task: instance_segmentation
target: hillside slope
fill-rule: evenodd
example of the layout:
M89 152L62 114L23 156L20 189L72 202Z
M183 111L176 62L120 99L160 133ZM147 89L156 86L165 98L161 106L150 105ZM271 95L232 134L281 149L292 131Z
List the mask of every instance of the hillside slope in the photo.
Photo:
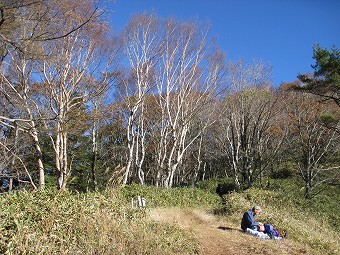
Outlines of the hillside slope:
M201 243L200 254L205 255L213 255L226 254L230 255L261 254L278 254L283 255L314 254L312 250L291 240L287 239L279 241L275 240L269 240L259 239L241 232L239 226L236 226L229 222L225 222L220 218L206 211L200 209L162 208L152 208L149 212L149 218L154 221L161 222L168 224L178 224L180 227L192 232Z

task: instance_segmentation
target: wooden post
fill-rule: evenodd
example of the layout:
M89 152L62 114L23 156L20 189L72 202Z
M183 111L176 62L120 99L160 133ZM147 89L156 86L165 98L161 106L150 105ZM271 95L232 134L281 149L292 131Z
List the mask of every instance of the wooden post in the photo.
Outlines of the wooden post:
M146 205L146 200L142 197L138 195L138 196L135 197L131 199L132 208L139 207L145 207Z

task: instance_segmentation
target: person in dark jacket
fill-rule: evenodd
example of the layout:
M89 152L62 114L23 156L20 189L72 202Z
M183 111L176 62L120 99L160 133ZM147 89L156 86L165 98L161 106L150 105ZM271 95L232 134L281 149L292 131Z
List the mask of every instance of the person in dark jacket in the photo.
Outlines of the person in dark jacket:
M241 223L241 227L243 231L246 231L247 228L258 231L263 224L260 222L255 221L254 217L260 214L262 210L260 206L256 205L252 208L252 209L244 213Z

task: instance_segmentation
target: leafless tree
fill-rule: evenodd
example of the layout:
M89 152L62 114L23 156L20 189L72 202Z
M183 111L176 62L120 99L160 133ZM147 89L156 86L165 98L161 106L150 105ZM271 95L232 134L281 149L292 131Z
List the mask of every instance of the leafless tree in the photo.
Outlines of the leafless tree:
M268 147L271 128L273 124L273 120L277 113L276 108L276 101L271 92L271 85L269 77L271 68L261 62L247 63L242 60L234 62L230 62L228 68L229 80L229 92L224 99L224 104L221 118L221 130L219 138L220 143L224 146L228 161L233 170L233 177L237 186L241 186L250 187L256 178L255 171L261 172L260 168L264 166L262 162L267 162L262 158L270 151L278 151L278 146ZM238 179L241 173L242 179Z
M139 14L133 18L123 34L126 55L131 70L122 83L121 95L126 109L127 145L127 160L124 178L124 183L128 183L128 178L132 173L132 169L137 169L137 175L141 184L145 182L145 172L143 168L147 147L153 151L153 156L156 173L153 172L156 185L172 187L176 171L189 147L198 139L204 130L212 121L210 117L213 110L214 96L217 88L221 81L221 76L224 65L224 54L214 48L209 38L209 27L195 22L176 21L172 18L168 19L158 19L154 14ZM212 107L208 107L209 103Z
M84 1L80 4L79 2L67 0L54 1L36 0L0 0L0 64L11 50L17 51L31 58L40 57L43 52L39 52L34 46L35 42L51 41L66 37L82 27L103 13L98 7L91 9L86 8L90 5L94 6L96 2L91 0ZM71 26L66 29L62 29L63 33L60 33L60 26L65 19L74 19L73 12L76 9L86 9L82 16L74 20ZM25 29L25 33L21 32Z
M79 106L86 104L91 99L101 93L105 92L109 83L109 78L112 77L109 69L111 56L108 53L108 45L105 36L106 29L101 20L94 20L66 37L44 43L43 51L49 55L42 60L39 66L39 72L41 76L43 92L45 96L45 100L49 103L49 113L50 119L55 119L55 122L46 123L46 127L55 129L49 132L55 153L56 161L56 168L58 172L58 187L61 189L65 188L68 178L70 174L71 164L68 159L68 140L69 128L68 123L72 117L71 113L82 110ZM74 21L81 17L84 11L91 10L91 6L87 6L88 9L81 8L73 13L73 17L63 20L63 29L60 29L59 34L62 35L67 31L74 26Z
M163 185L170 188L173 185L174 175L186 152L196 139L198 139L207 126L211 124L210 116L214 109L213 105L209 108L209 104L213 104L216 90L220 82L221 71L223 67L224 55L218 51L214 53L209 40L209 27L200 25L195 22L177 22L173 19L168 19L166 23L164 50L158 69L156 81L157 91L157 99L161 114L160 127L161 126L159 143L158 160L160 164L159 170L167 169L165 173L158 174L164 176ZM204 116L204 121L196 122L198 116ZM199 127L195 126L200 123Z
M286 94L286 111L289 128L290 146L290 155L296 163L302 178L305 184L305 197L310 199L313 195L313 190L321 184L336 180L333 178L338 178L339 165L336 159L339 153L339 133L334 129L330 129L323 124L321 115L329 113L332 108L332 103L326 103L316 100L315 96L307 93L299 92L290 92ZM334 103L333 112L336 107Z
M126 108L128 112L127 117L127 146L128 152L127 161L123 183L126 184L132 168L136 168L138 177L141 184L145 184L145 174L142 167L145 159L146 132L145 121L145 103L147 95L151 91L153 84L153 69L158 61L162 38L160 37L159 30L160 23L155 15L149 14L140 14L133 17L126 29L123 33L123 37L126 57L130 65L131 71L128 75L122 82L123 87L121 94ZM134 167L132 165L134 161Z
M5 103L4 107L9 106L12 110L8 109L7 114L0 115L0 123L9 128L16 129L28 133L33 140L35 151L36 149L37 162L39 177L39 185L42 189L44 186L44 168L42 158L42 151L39 142L38 128L39 110L37 93L37 89L31 79L33 68L33 63L24 56L20 56L15 52L11 52L9 55L8 61L2 65L2 69L0 73L0 92L3 96Z

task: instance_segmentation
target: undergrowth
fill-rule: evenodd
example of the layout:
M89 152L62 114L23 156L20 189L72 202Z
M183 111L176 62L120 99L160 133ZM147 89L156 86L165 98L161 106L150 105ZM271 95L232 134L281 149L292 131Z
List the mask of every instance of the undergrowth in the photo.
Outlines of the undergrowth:
M212 180L199 183L196 188L180 187L166 189L152 186L131 185L99 192L78 193L60 192L54 189L39 190L34 192L24 191L0 195L0 202L1 207L0 216L0 254L80 254L84 255L97 254L199 254L200 246L193 234L178 227L148 220L146 216L149 208L158 207L205 208L238 227L243 213L257 203L262 206L263 212L257 220L270 223L288 233L288 238L299 244L307 244L317 254L327 254L332 255L339 254L339 208L338 187L330 187L311 200L305 200L298 184L290 180L272 181L268 189L252 188L244 191L232 192L226 195L226 203L222 204L220 199L215 192L216 185L224 180ZM146 208L134 209L131 205L131 199L136 196L142 196L146 201Z
M244 212L250 209L256 204L261 206L263 210L257 220L264 223L271 223L280 230L286 232L288 238L302 244L308 244L316 254L330 254L335 255L340 253L339 239L340 241L339 226L340 216L338 213L340 209L339 207L340 203L338 193L339 189L335 187L330 186L317 196L309 200L303 199L303 192L298 184L293 180L281 180L280 184L273 182L269 189L252 188L241 192L235 192L225 195L225 204L215 208L214 212L226 218L235 224L240 224L240 219Z
M132 198L138 196L142 196L146 201L147 207L167 207L171 206L184 207L209 207L218 205L220 201L219 197L215 193L207 192L207 190L188 187L163 188L159 187L151 186L143 186L135 184L125 186L120 189L120 193L121 199L127 202L130 202Z
M0 197L1 210L0 215L0 229L1 233L0 246L0 254L80 254L84 255L91 254L120 254L197 254L198 245L193 236L178 227L159 224L145 220L145 210L136 210L120 199L118 193L114 190L109 190L101 193L73 194L66 191L61 193L55 190L47 190L32 192L21 191L11 194L5 194Z

